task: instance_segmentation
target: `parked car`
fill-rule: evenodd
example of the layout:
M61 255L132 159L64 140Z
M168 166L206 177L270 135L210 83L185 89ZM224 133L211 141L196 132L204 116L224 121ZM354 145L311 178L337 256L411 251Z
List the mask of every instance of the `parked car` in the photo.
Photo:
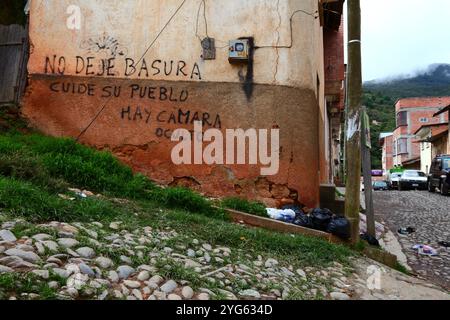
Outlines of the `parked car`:
M388 184L391 189L397 189L398 187L398 183L400 179L401 175L402 177L402 172L395 172L390 174L388 180Z
M399 191L411 189L421 189L426 190L428 185L428 180L427 175L423 172L416 170L405 170L399 180L398 185L398 189Z
M389 188L388 184L384 181L376 181L374 182L373 183L373 190L376 191L385 191L389 190Z
M437 187L442 195L448 195L450 188L450 155L438 155L432 162L428 179L427 184L428 182L428 192L435 192Z

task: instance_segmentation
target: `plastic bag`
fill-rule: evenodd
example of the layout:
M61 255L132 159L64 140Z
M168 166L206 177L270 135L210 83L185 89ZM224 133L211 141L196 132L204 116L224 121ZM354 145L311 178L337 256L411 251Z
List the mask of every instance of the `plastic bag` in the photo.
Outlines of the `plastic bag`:
M300 206L290 204L292 205L286 205L281 208L284 210L293 210L295 212L296 216L296 218L300 216L304 215L304 213Z
M298 215L294 221L293 224L294 224L301 227L309 228L313 228L313 224L312 219L310 216L306 215L302 214L304 215Z
M379 242L375 237L371 236L366 233L360 235L361 240L367 241L370 245L378 247L380 247L380 243Z
M312 220L313 228L318 230L325 231L327 230L328 226L331 221L333 214L330 210L326 209L321 209L317 208L319 209L314 209L311 214Z
M273 219L276 220L284 222L291 223L293 222L296 216L296 215L294 211L289 209L285 210L276 209L270 208L268 208L267 211L268 216Z
M327 232L332 234L342 239L347 240L351 238L351 228L349 220L343 217L337 217L332 219L330 223L328 225Z

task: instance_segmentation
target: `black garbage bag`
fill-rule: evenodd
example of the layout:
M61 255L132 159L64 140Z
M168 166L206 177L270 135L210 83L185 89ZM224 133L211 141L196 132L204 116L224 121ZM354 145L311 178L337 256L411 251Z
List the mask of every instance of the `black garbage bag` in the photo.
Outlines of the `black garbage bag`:
M311 215L313 227L314 229L322 231L326 231L330 222L331 222L333 214L330 210L317 208L312 211Z
M282 210L293 210L295 212L296 216L296 218L304 215L304 213L301 207L297 205L286 205L282 207Z
M380 244L378 240L374 237L369 235L370 234L365 233L360 235L361 240L367 241L370 245L378 247L380 247Z
M344 217L334 217L328 225L327 232L332 234L344 240L347 240L351 238L351 226L349 220Z
M293 223L294 224L298 226L312 229L313 228L313 224L312 219L310 216L303 214L297 216Z

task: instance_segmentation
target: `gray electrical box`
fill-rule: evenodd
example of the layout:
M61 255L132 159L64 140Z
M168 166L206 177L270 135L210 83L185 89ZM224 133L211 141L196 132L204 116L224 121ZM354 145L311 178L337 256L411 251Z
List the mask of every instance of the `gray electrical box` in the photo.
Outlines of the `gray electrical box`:
M242 39L240 40L231 40L229 43L229 62L232 63L248 63L249 59L249 40L247 39Z
M206 37L202 40L201 45L203 50L202 57L205 60L212 60L216 59L216 54L215 39Z

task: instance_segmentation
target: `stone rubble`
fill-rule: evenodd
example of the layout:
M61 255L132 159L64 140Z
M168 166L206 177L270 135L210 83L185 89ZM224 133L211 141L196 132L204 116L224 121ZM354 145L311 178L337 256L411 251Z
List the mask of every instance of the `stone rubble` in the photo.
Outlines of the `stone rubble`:
M239 300L324 299L345 300L357 298L355 283L365 283L362 279L352 274L351 267L335 263L327 268L321 268L290 265L273 257L256 256L244 250L221 247L195 239L186 238L171 229L156 230L149 227L127 230L125 223L115 222L105 226L101 222L71 224L54 222L37 227L47 229L48 233L38 232L18 239L13 232L15 227L24 221L7 221L2 224L0 247L0 275L14 273L25 275L32 274L36 281L45 282L51 290L55 290L58 299L79 299L162 300L203 300L220 299ZM39 298L34 292L25 296L16 295L12 292L5 292L0 287L0 298L12 299ZM203 288L197 286L200 280Z

